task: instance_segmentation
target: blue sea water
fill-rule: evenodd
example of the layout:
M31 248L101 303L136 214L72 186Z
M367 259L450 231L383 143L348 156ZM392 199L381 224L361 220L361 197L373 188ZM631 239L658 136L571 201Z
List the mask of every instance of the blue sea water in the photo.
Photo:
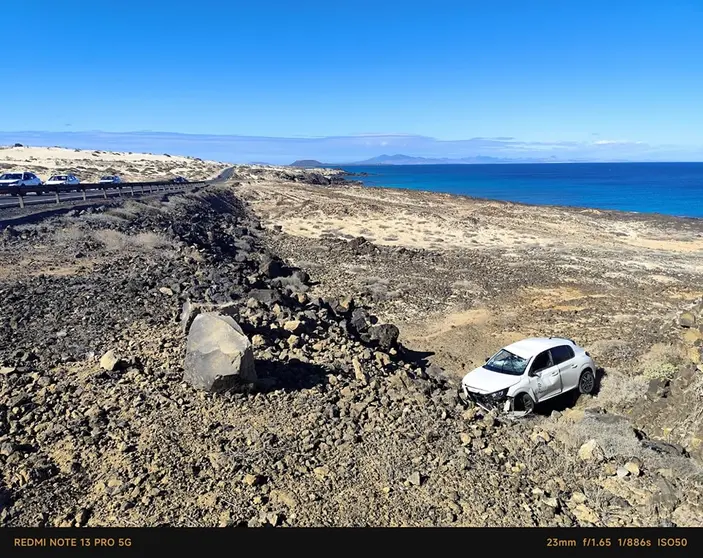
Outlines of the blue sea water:
M350 177L371 186L425 190L483 198L544 205L560 205L650 213L658 213L676 216L703 218L703 163L557 163L551 164L406 165L349 166L341 168L352 173L368 173L368 176Z

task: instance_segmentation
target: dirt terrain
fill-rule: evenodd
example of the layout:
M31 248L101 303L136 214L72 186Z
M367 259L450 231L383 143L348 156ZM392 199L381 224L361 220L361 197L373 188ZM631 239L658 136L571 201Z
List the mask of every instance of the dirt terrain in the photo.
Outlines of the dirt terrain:
M70 526L398 526L703 525L700 420L701 226L698 221L487 202L430 194L360 188L332 171L237 166L229 182L186 194L161 195L83 206L65 214L41 215L20 225L0 226L0 524ZM566 399L521 421L464 409L455 396L461 374L510 339L532 335L567 335L588 346L605 372L597 396ZM185 338L179 316L186 301L233 305L237 322L252 341L259 380L250 390L214 395L199 392L183 381ZM370 339L363 333L385 325L388 336ZM101 365L110 350L117 356L120 366Z

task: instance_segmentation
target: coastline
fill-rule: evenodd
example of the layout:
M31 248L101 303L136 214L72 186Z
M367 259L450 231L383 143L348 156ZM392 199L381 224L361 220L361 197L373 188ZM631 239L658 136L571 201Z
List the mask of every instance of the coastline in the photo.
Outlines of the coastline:
M603 210L666 215L684 218L703 218L703 213L697 208L703 200L703 163L619 163L572 163L562 163L558 171L554 172L554 163L456 164L375 165L341 166L335 167L368 187L396 188L459 195L482 200L496 200L533 205L585 208Z

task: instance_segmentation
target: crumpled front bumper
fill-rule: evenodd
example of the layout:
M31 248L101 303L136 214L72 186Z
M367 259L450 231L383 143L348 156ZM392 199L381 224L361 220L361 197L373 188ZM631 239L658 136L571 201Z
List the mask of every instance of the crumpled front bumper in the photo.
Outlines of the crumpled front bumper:
M458 391L458 398L464 406L476 405L488 412L495 410L506 412L512 410L512 398L505 396L495 398L492 394L481 394L470 390L462 385Z

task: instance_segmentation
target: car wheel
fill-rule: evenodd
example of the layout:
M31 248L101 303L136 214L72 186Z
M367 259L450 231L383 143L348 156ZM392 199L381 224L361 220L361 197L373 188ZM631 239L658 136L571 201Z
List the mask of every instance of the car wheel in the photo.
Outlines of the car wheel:
M594 391L595 385L595 377L593 371L589 369L585 369L582 373L579 380L579 392L582 394L590 394Z
M516 410L521 410L525 412L525 414L529 414L533 412L535 407L535 403L531 396L527 393L522 393L515 398L514 406Z

